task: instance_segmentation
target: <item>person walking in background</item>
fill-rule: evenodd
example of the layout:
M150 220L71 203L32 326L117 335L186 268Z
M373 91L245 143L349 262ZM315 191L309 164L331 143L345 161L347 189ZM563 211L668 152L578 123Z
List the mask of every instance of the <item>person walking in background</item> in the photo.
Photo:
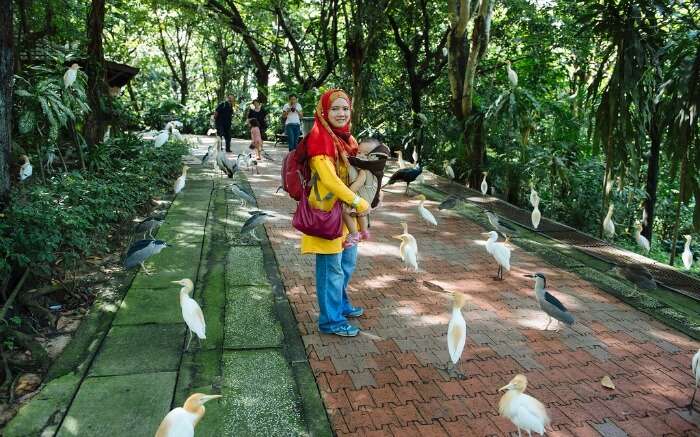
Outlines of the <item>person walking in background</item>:
M295 150L301 133L301 118L303 115L301 106L297 101L297 96L294 94L290 94L288 103L284 105L282 118L285 120L285 127L284 131L287 136L289 151Z
M232 119L235 101L233 95L229 94L224 102L220 103L217 107L214 114L216 124L217 134L219 137L223 136L225 140L225 144L226 152L231 152L230 146L231 144L231 129Z
M250 149L256 151L256 160L260 160L263 158L261 157L263 142L260 130L258 121L254 118L248 118L248 124L250 128L250 132L251 140Z
M259 127L262 139L264 141L268 138L266 137L267 123L266 119L267 115L267 111L263 108L261 103L258 99L254 99L252 103L253 107L248 110L246 117L246 119L253 119L257 120Z

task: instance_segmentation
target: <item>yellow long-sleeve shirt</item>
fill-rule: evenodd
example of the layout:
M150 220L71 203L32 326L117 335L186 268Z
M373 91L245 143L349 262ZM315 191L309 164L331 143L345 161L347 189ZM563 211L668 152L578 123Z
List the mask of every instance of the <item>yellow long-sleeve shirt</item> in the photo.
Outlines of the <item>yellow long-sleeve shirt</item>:
M338 200L351 205L356 194L346 186L342 179L347 179L347 167L341 163L337 169L332 159L323 155L312 157L309 163L311 171L318 175L317 187L320 201L317 200L316 196L312 190L308 198L310 206L328 212ZM304 234L301 241L301 254L333 254L342 252L342 244L348 232L347 228L343 224L343 236L333 240L329 240ZM326 199L328 193L333 194Z

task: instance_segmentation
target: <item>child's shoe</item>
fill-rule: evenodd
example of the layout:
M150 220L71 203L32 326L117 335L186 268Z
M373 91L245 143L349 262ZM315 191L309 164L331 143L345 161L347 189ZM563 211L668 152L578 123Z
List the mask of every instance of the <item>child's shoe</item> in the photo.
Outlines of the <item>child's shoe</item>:
M360 234L356 232L357 233L349 233L346 239L343 243L343 248L346 249L351 247L354 246L359 243L360 239Z
M371 237L370 231L367 229L362 231L361 231L359 235L360 235L360 241L366 241L370 239Z

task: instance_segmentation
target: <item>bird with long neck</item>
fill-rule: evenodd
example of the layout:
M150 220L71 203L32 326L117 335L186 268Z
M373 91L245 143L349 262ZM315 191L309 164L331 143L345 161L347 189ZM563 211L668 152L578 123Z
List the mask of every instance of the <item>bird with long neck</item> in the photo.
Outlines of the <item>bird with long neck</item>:
M443 168L448 179L453 180L455 179L455 174L450 161L444 159L443 164Z
M448 365L448 372L453 372L462 354L466 341L467 332L466 323L461 311L466 302L466 296L461 293L454 293L453 298L452 315L448 327L447 337L448 351L452 365L451 369ZM458 377L464 377L461 373L457 372Z
M531 221L534 229L537 229L540 223L541 219L541 213L539 209L539 196L537 196L534 200L532 213L531 214Z
M488 174L488 172L482 172L483 178L480 187L482 194L482 195L486 195L488 191L488 184L486 180L486 178Z
M609 238L614 237L615 233L615 226L612 217L614 210L614 204L610 203L607 214L604 219L603 224L603 230L605 235Z
M401 150L396 150L398 151L393 152L397 155L399 168L402 169L406 168L406 163L403 158L403 154Z
M425 195L420 194L414 198L421 201L418 206L418 210L420 217L430 225L437 226L438 224L434 216L424 205L426 199Z
M645 236L641 235L642 229L643 231L643 226L641 222L636 222L635 225L634 238L637 244L642 250L646 254L648 254L650 250L650 242Z
M523 374L518 374L506 385L500 388L499 391L505 391L499 402L499 414L504 417L508 418L518 429L518 436L521 436L521 429L526 430L530 436L533 431L541 435L545 433L545 428L549 425L550 420L545 407L540 401L529 395L524 393L527 387L527 379Z
M221 398L221 395L207 395L200 393L195 393L188 397L182 407L178 407L172 410L168 413L160 424L155 434L155 437L194 437L194 430L205 414L205 409L204 404L212 400Z
M516 72L512 69L510 60L509 62L508 60L506 64L507 76L512 88L516 88L518 84L518 76Z
M174 193L177 194L182 191L182 190L185 186L186 183L187 171L189 168L188 166L184 165L182 169L182 174L176 180L174 184Z
M206 339L205 330L206 332L206 326L203 313L199 305L190 295L194 288L193 282L186 278L181 280L172 282L182 286L180 293L180 304L183 319L188 327L189 337L185 350L188 350L193 337L193 333L197 335L198 341L201 345L201 340Z
M684 250L681 257L684 265L685 269L688 270L692 267L693 261L693 256L692 252L690 248L692 239L691 235L685 235L686 242L684 248Z
M559 331L559 322L563 322L570 326L575 322L575 318L573 316L568 310L556 297L546 290L546 278L543 273L527 274L525 277L535 278L535 285L534 289L537 301L540 307L548 316L548 322L544 330L547 330L553 318L557 321L557 331Z
M412 235L408 233L407 223L403 222L402 221L403 233L392 237L393 238L401 240L400 248L400 254L401 258L404 263L407 270L411 269L414 271L418 271L417 256L418 256L417 241Z
M534 188L534 184L531 183L530 187L531 189L529 197L529 200L532 206L539 205L540 201L540 197L538 193Z
M24 162L21 166L19 172L19 181L23 181L30 177L33 173L33 168L27 155L21 155L21 157L24 161Z
M483 234L489 236L485 246L488 253L492 255L492 256L499 266L496 278L496 280L503 280L503 270L510 271L510 263L511 249L503 243L497 242L498 237L498 233L494 231L492 231Z

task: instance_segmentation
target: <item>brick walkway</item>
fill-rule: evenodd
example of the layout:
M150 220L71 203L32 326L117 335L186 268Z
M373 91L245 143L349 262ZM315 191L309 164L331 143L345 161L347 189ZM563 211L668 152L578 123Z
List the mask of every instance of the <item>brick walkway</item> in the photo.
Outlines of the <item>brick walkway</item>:
M295 204L283 193L273 194L279 182L279 165L264 161L261 176L249 176L261 209L277 211L280 218L266 226L288 294L334 430L340 435L453 436L507 435L516 429L498 414L499 388L520 372L529 378L528 392L546 404L552 420L549 436L623 436L700 435L700 411L689 416L685 408L692 394L691 359L699 344L599 290L569 272L553 268L535 256L515 248L512 259L513 268L501 283L491 280L496 270L483 245L482 227L454 214L437 213L435 202L425 202L439 220L439 229L429 229L417 219L417 202L403 195L403 186L386 191L383 206L373 217L373 241L361 244L358 266L349 291L353 304L365 307L365 316L358 320L364 334L351 340L319 334L315 322L318 313L313 275L314 257L299 255L299 234L291 228L290 220ZM448 359L446 336L452 291L465 293L469 300L463 311L468 327L468 340L459 366L467 379L451 379L444 370ZM563 328L560 333L540 330L548 322L535 303L532 281L521 275L536 271L546 273L549 287L578 318L573 329ZM400 233L400 222L405 220L418 242L420 273L404 273L398 253L398 241L390 237ZM607 373L613 380L616 390L603 389L599 381Z

